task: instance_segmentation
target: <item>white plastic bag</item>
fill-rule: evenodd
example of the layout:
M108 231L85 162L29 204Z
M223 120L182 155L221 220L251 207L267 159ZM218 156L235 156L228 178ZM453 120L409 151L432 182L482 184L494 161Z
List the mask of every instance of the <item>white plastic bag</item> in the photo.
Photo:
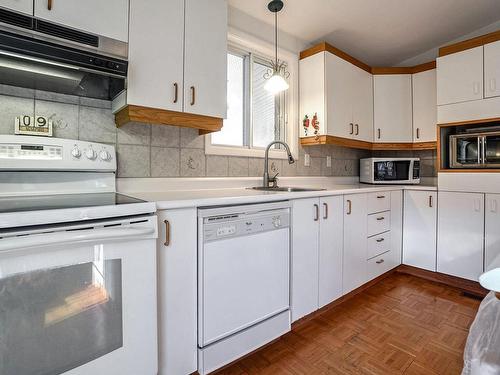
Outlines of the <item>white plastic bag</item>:
M461 375L496 375L500 374L500 300L496 297L494 292L490 292L481 303L477 314L469 332L464 353L464 367Z

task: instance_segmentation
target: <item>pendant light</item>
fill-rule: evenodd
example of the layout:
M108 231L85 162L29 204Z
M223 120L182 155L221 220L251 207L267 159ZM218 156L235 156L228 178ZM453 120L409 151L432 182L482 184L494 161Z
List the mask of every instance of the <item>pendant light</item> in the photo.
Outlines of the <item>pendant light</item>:
M275 60L271 62L272 69L265 73L264 77L267 81L264 86L265 90L273 94L277 94L288 89L289 85L286 81L290 74L286 69L286 64L283 62L279 62L278 57L278 25L277 18L278 12L282 10L283 6L283 1L279 0L272 0L268 5L268 10L274 13L275 19Z

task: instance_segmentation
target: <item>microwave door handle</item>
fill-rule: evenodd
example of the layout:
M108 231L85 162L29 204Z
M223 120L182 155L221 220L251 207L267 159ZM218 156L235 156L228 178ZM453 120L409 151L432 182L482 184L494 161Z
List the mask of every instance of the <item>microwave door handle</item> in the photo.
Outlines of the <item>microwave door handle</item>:
M111 227L109 228L103 228L74 231L64 231L52 233L36 234L19 237L5 238L0 240L0 257L6 254L24 250L24 249L40 247L50 245L56 245L105 241L115 240L119 241L128 240L132 238L143 238L153 235L156 231L156 227Z
M481 143L482 145L481 137L478 137L477 140L477 163L480 164L481 164Z
M482 139L482 151L481 149L482 157L482 164L486 165L487 162L486 157L486 145L486 136L483 136Z

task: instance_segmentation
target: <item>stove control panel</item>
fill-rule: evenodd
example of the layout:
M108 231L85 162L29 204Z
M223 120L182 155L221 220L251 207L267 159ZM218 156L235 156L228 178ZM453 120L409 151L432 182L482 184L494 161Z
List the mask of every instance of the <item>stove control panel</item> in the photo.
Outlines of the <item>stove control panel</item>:
M116 172L116 159L115 148L109 145L75 140L31 136L9 135L0 135L0 170L55 170L78 171L108 171Z

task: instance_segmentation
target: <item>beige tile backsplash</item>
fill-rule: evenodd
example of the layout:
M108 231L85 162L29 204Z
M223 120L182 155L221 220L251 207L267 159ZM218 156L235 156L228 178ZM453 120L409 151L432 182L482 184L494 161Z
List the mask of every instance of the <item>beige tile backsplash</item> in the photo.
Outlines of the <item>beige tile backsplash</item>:
M0 85L0 134L14 134L14 117L21 115L42 115L53 119L55 136L65 138L106 143L115 145L118 153L118 177L232 177L261 176L263 172L263 159L255 158L205 155L204 148L205 141L203 136L199 136L197 130L172 126L150 125L131 123L117 129L115 125L110 102L92 99L2 85ZM278 173L282 176L359 176L359 158L371 157L371 152L335 146L315 146L299 149L299 160L290 166L285 160L270 160L270 173ZM420 151L418 152L396 152L384 153L376 152L373 156L413 156L422 158L422 174L426 177L432 177L436 175L435 165L436 151ZM304 154L309 153L311 162L309 167L304 166ZM326 156L332 156L332 167L326 167Z

